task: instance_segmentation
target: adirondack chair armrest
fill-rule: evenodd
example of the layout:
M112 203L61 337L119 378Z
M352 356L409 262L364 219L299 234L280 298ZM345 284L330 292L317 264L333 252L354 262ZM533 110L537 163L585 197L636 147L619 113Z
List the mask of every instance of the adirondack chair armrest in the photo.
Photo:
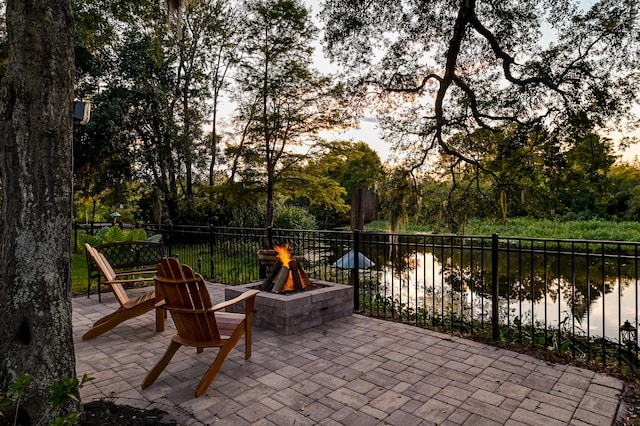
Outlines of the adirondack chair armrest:
M163 278L151 277L154 279L158 279L158 281L160 281L164 283L175 284L187 284L200 282L204 283L204 279L199 275L191 278L181 278L177 279L169 278L161 277Z
M255 302L255 297L259 294L259 290L249 290L234 298L224 302L219 303L211 307L211 311L217 311L244 301L251 302L253 298ZM248 313L254 309L247 309Z
M219 311L229 306L246 301L251 302L251 299L255 299L256 295L260 292L257 290L250 290L243 293L239 296L235 298L228 301L222 302L215 305L209 308L205 309L181 308L168 308L170 311L175 312L194 313L198 314L205 313L209 313ZM166 303L163 299L154 306L161 307ZM248 312L252 311L254 309L250 309Z

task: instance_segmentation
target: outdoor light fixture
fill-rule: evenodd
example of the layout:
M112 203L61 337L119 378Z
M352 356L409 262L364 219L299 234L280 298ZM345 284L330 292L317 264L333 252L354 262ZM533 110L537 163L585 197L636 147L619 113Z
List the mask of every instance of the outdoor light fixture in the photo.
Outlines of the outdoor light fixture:
M627 346L628 350L632 351L636 349L637 341L637 328L631 325L627 319L623 325L619 327L620 337L620 342L626 346Z
M346 254L339 259L332 265L338 269L349 270L349 283L354 286L354 280L356 273L357 275L360 269L368 269L374 266L376 264L361 253L351 250ZM357 258L357 268L356 265L356 256Z
M122 215L118 212L116 211L112 213L111 214L112 218L113 216L113 223L116 224L117 218L121 216Z
M90 121L91 106L90 102L78 101L74 101L73 116L73 123L76 124L85 125Z
M355 261L356 253L353 249L335 262L334 266L340 269L355 269L356 262ZM361 253L357 252L358 260L358 269L366 269L370 268L376 264Z
M338 269L349 270L349 284L354 287L354 306L357 310L359 306L358 275L360 269L368 269L374 266L376 264L361 253L354 250L351 250L339 259L332 265Z

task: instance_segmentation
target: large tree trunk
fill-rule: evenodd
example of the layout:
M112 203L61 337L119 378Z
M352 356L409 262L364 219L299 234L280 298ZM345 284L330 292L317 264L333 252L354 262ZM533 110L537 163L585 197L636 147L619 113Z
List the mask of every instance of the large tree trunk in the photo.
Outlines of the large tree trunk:
M0 391L7 390L13 380L27 372L34 377L20 411L22 424L34 424L44 418L44 424L50 424L52 419L80 409L79 400L47 412L50 406L45 388L58 379L76 376L72 333L70 271L72 203L72 116L74 71L73 22L69 0L8 0L6 9L9 44L9 64L0 90L0 164L3 194L0 225Z

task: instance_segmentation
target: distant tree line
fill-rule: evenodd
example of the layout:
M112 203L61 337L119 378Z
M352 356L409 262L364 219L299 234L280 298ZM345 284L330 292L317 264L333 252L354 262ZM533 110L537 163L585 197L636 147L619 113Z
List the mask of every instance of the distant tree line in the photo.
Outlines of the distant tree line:
M528 217L561 220L585 220L598 219L620 221L640 221L640 161L621 162L611 140L589 132L564 152L553 148L553 143L547 136L536 133L519 135L510 130L498 132L477 131L473 136L477 150L483 154L477 156L479 164L456 163L456 157L444 155L430 171L409 173L406 186L415 188L416 193L414 207L406 210L406 216L415 222L429 225L436 230L459 231L470 218L503 219L517 217ZM488 173L478 173L480 166Z

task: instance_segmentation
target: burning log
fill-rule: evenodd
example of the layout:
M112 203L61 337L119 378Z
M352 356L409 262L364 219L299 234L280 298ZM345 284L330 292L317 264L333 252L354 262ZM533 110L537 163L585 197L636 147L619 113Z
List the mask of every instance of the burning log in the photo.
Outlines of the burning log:
M269 274L264 280L261 285L261 289L265 291L271 291L274 285L274 282L279 272L282 267L282 262L278 259L274 264L271 269Z
M280 259L279 259L277 251L272 249L261 249L258 250L259 266L259 276L262 280L267 277L267 270L271 270L271 271L275 268L277 263Z
M299 267L298 268L298 273L299 273L303 288L309 287L312 286L312 282L311 281L306 274L303 268Z
M300 272L301 268L299 268L296 260L292 259L289 263L289 268L291 272L291 275L294 286L294 291L299 291L306 287L302 282Z
M302 268L300 264L305 259L301 256L292 256L287 245L283 246L276 246L274 250L260 250L259 253L260 266L265 268L271 266L270 272L261 277L264 279L260 286L261 290L276 293L284 293L301 291L308 287L312 287L312 283Z
M274 281L274 284L272 290L273 292L278 293L282 292L283 289L289 278L290 272L289 267L282 265Z

